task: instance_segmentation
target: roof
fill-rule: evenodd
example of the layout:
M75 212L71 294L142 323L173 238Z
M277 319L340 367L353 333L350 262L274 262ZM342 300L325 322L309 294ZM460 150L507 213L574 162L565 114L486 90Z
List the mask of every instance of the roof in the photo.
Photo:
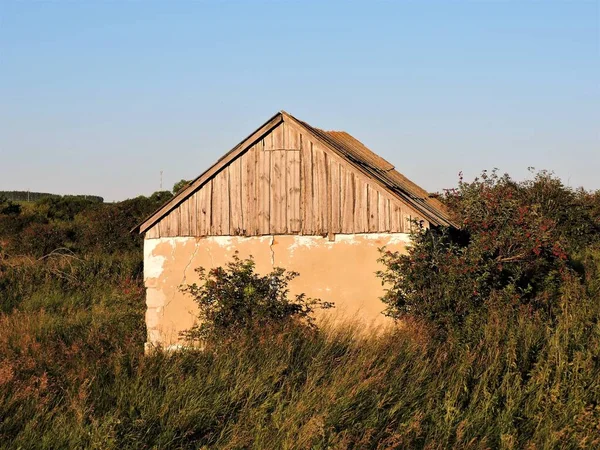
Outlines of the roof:
M288 113L281 111L272 117L253 133L233 148L202 174L191 182L174 197L167 202L144 221L131 231L144 232L168 214L230 162L283 121L289 121L301 127L328 148L342 157L357 169L405 203L411 206L433 225L440 226L455 226L444 206L439 200L431 197L429 193L398 172L392 164L373 152L362 143L349 134L343 131L327 131L313 127Z

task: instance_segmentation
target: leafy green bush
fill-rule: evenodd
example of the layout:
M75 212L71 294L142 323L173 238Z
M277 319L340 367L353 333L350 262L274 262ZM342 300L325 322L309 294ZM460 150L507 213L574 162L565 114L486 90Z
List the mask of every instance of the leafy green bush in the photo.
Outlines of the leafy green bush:
M10 200L0 194L0 215L19 215L21 211L21 205L17 204Z
M600 196L582 191L574 192L548 173L542 172L530 181L516 182L507 175L500 177L495 172L485 173L472 183L459 182L459 188L447 191L443 199L453 214L461 230L445 228L417 229L413 235L413 242L406 255L384 251L380 259L387 268L379 274L390 287L383 299L387 306L386 313L395 318L410 316L422 318L444 335L451 331L459 331L466 326L478 328L490 309L514 309L524 308L532 314L539 314L550 322L555 319L561 287L565 279L570 277L574 269L573 252L600 239L600 218L592 207L594 198L600 201Z
M305 294L298 294L292 298L289 294L288 283L299 274L277 268L267 275L261 276L255 272L255 264L252 258L241 260L237 253L226 267L218 267L207 272L204 268L196 268L201 283L183 286L182 290L192 296L199 308L199 323L184 334L188 339L213 342L226 340L243 333L266 327L279 327L294 323L314 328L314 320L311 315L315 308L330 308L334 304L317 299L307 298Z

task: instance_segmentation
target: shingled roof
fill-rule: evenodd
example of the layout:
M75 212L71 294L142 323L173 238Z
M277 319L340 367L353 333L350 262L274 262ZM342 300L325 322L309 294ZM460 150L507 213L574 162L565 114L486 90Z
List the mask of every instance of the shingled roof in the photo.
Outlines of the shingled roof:
M348 161L355 167L404 202L410 205L433 225L438 226L455 226L444 206L438 199L430 197L429 193L398 172L392 164L369 149L363 143L344 131L327 131L314 127L284 111L276 114L252 134L223 156L212 166L143 222L133 230L143 232L152 226L176 207L213 176L223 167L228 164L264 135L284 121L294 122L311 134L328 148Z

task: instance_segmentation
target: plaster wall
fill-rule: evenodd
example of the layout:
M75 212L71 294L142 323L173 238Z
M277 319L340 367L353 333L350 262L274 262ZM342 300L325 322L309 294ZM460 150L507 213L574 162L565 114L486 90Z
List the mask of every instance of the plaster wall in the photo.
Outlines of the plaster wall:
M157 346L165 348L181 345L179 333L194 325L197 309L190 296L179 291L179 286L199 281L194 268L201 267L208 269L225 265L237 250L242 259L253 255L258 273L267 273L275 267L282 267L300 274L290 285L291 294L304 292L310 297L335 302L335 308L317 312L317 320L328 320L334 323L349 320L358 320L371 329L388 326L392 321L381 314L385 306L379 299L385 290L374 273L383 267L377 262L379 255L378 249L383 246L392 251L404 251L409 241L409 235L405 233L373 234L334 235L334 240L318 236L282 235L253 237L231 236L203 237L183 237L146 239L144 243L144 273L147 305L146 322L148 332L147 349Z

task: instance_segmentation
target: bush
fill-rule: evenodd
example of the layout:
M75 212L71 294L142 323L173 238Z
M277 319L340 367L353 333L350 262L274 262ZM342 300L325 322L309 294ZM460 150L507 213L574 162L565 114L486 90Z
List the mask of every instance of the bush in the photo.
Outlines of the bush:
M516 182L507 175L500 177L495 172L485 173L472 183L460 182L458 189L448 190L443 198L461 229L439 228L419 229L414 232L408 254L384 252L380 260L387 268L379 274L390 287L383 299L387 305L386 314L395 318L410 316L423 319L434 327L443 335L467 326L478 328L490 309L524 309L551 322L555 319L561 287L566 277L570 277L576 265L573 260L574 252L599 240L598 224L600 216L595 215L592 200L595 194L567 189L555 178L544 171L530 181Z
M317 299L307 298L303 293L290 298L288 284L299 274L279 268L262 277L255 272L255 264L252 258L241 260L236 252L232 260L225 268L219 267L206 272L204 268L196 268L201 283L184 286L182 290L192 296L199 308L199 323L184 334L187 339L208 342L223 341L243 333L266 327L278 327L290 324L299 324L311 328L315 327L314 320L311 315L315 308L330 308L334 304Z
M0 194L0 215L19 215L21 212L21 205L13 202Z

